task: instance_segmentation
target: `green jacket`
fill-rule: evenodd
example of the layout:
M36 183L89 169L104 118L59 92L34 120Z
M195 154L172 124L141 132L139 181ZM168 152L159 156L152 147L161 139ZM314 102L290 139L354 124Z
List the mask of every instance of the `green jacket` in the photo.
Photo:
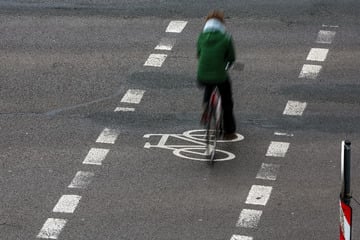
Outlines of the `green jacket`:
M198 67L197 78L200 83L205 84L216 84L224 82L227 78L226 66L229 62L230 66L235 60L235 52L231 36L227 33L223 33L220 31L210 31L206 32L202 32L199 36L197 44Z

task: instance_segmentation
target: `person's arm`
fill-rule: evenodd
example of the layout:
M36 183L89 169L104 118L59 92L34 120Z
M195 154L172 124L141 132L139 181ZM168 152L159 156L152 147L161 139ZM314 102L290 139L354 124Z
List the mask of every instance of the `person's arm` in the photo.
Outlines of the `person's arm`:
M235 61L236 57L235 56L235 51L233 43L231 36L229 36L229 45L228 47L226 61L228 62L227 69L228 69L232 66Z

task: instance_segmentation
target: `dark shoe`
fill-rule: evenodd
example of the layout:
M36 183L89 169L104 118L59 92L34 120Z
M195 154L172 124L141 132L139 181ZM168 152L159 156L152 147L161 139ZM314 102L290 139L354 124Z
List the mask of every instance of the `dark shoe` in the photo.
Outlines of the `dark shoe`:
M233 140L237 138L237 137L236 133L225 133L223 137L224 140Z

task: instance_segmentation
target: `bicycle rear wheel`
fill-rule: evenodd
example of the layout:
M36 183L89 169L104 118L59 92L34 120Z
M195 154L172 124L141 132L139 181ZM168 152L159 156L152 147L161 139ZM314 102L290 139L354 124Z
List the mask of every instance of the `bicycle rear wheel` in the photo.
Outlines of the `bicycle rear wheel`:
M209 116L206 129L206 153L209 160L209 164L213 165L216 155L216 144L219 133L216 125L216 120L215 111L212 111Z

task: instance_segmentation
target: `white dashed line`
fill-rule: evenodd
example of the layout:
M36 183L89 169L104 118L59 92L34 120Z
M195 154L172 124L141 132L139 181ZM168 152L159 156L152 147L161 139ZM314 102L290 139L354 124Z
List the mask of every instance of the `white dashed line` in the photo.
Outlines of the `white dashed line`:
M105 158L109 151L109 149L95 148L91 148L84 161L83 160L83 164L101 165L102 165L102 162Z
M118 107L113 111L116 112L134 112L135 110L135 108L123 107Z
M160 42L155 48L157 50L164 50L168 51L172 50L172 49L176 42L176 39L172 38L162 38Z
M306 59L306 60L311 61L318 61L322 62L326 59L329 49L319 48L312 48L309 53Z
M286 106L283 112L284 115L299 116L301 116L303 113L307 105L307 103L305 102L292 101L288 101Z
M50 239L57 239L62 230L66 224L68 220L64 219L48 218L46 222L44 224L42 228L37 236L37 238Z
M92 178L94 177L94 173L90 172L78 171L73 179L71 183L68 187L69 188L76 188L83 189L87 187L91 182Z
M243 209L240 214L240 215L239 219L236 225L236 227L252 228L256 228L257 227L261 217L262 213L262 211L261 210Z
M279 136L293 137L295 135L291 133L278 132L274 132L274 135Z
M284 142L278 142L272 141L269 146L266 155L268 157L285 157L286 154L288 150L290 143Z
M143 96L145 92L144 90L134 89L129 89L126 93L121 100L122 103L125 103L138 104L140 103Z
M115 129L113 129L105 128L99 136L96 141L98 143L113 144L115 143L117 139L119 134L120 134L119 130Z
M274 164L262 163L262 165L256 177L256 179L268 180L275 181L277 177L277 175L279 171L280 165L276 164Z
M55 207L54 206L53 212L66 213L73 213L78 205L81 198L81 196L75 195L63 195L59 200Z
M337 25L329 25L323 24L322 27L336 28L340 27Z
M270 197L272 191L272 187L271 186L267 186L253 185L249 193L245 203L248 204L256 205L260 205L265 206L267 203Z
M149 58L148 58L144 64L144 66L159 67L161 67L165 60L166 60L167 56L166 54L150 54Z
M166 32L173 33L181 33L187 24L187 21L171 21L166 29Z
M302 69L299 75L299 78L316 79L318 75L322 68L322 66L318 65L304 64Z
M240 235L232 235L231 239L229 240L253 240L253 237L246 236Z
M335 36L336 32L332 31L330 31L320 30L317 37L316 42L316 43L325 44L331 44Z

